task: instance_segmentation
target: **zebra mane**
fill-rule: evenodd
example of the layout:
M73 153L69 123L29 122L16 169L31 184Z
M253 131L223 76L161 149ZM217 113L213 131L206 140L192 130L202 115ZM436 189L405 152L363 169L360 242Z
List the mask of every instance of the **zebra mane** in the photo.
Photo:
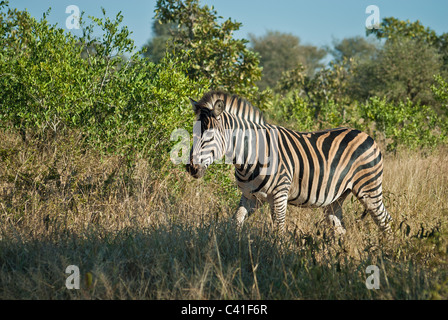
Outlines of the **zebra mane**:
M223 100L225 107L225 111L238 117L242 119L248 120L260 124L264 124L264 118L262 112L258 108L254 106L247 100L236 95L232 95L222 91L210 91L206 94L196 103L201 107L205 107L212 110L214 105L217 100Z

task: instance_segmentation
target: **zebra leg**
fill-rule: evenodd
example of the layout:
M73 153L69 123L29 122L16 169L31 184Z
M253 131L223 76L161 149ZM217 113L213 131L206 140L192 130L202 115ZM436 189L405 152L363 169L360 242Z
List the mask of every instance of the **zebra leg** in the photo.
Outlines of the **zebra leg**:
M363 218L367 213L371 213L370 214L376 224L377 224L381 231L390 232L391 230L390 223L392 220L392 218L387 211L382 200L382 194L380 189L380 193L376 194L366 194L358 197L358 198L365 208L365 213L363 214Z
M346 232L342 219L342 205L344 201L350 192L350 190L348 190L342 194L338 199L329 205L324 208L324 213L326 214L328 223L331 225L336 235L342 235L346 233Z
M239 227L241 227L247 216L252 214L257 208L257 199L253 198L254 199L249 199L242 195L239 205L239 206L234 216L234 218L237 222Z
M285 230L285 220L287 207L288 197L288 191L284 191L275 194L270 202L270 205L272 221L274 224L279 234L283 234Z

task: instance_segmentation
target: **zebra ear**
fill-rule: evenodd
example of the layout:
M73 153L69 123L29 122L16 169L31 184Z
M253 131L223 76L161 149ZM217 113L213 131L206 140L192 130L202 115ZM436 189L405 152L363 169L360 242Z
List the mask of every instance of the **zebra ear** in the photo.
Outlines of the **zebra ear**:
M223 100L220 100L220 99L216 101L214 105L214 109L213 109L215 117L219 117L224 110L225 109Z
M200 111L200 107L198 106L197 101L193 100L194 99L189 98L192 105L192 108L195 114L196 114Z

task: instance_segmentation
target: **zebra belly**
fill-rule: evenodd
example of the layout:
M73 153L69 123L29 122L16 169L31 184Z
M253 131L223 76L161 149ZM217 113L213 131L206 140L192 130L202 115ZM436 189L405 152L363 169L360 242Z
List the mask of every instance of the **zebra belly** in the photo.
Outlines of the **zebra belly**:
M292 200L288 200L288 204L290 204L299 207L321 207L329 205L332 202L324 201L325 200L308 201L302 197L299 197L299 198Z
M270 195L263 190L255 192L251 191L249 188L245 189L244 189L240 187L244 196L248 199L256 199L260 201L267 202L271 198Z
M347 190L351 190L351 183L348 187L342 190L342 188L338 193L338 194L333 197L329 195L328 194L326 198L320 197L316 199L315 197L310 197L308 200L308 195L302 195L294 197L290 196L288 200L288 204L291 204L300 207L324 207L334 202L340 198L342 194L346 192Z

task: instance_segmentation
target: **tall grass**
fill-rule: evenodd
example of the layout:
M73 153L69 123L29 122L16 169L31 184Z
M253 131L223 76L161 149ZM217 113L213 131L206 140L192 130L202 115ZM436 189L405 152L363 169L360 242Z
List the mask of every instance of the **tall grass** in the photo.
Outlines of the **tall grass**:
M410 299L429 299L448 298L448 204L448 165L446 161L448 150L442 149L429 153L404 151L385 155L384 182L385 203L394 219L394 236L385 239L370 218L360 219L361 205L350 197L344 205L344 218L347 230L345 237L336 239L330 236L321 210L289 207L287 215L287 233L282 236L274 235L267 207L263 208L249 219L241 231L236 228L231 218L238 199L214 181L192 180L181 167L171 167L169 176L162 176L152 169L151 162L140 160L131 170L117 157L101 157L94 151L83 147L81 135L71 132L42 142L38 139L23 142L19 135L2 131L0 135L0 299ZM82 276L81 289L68 290L65 285L67 265L78 265ZM366 289L366 267L374 264L380 268L380 290Z

